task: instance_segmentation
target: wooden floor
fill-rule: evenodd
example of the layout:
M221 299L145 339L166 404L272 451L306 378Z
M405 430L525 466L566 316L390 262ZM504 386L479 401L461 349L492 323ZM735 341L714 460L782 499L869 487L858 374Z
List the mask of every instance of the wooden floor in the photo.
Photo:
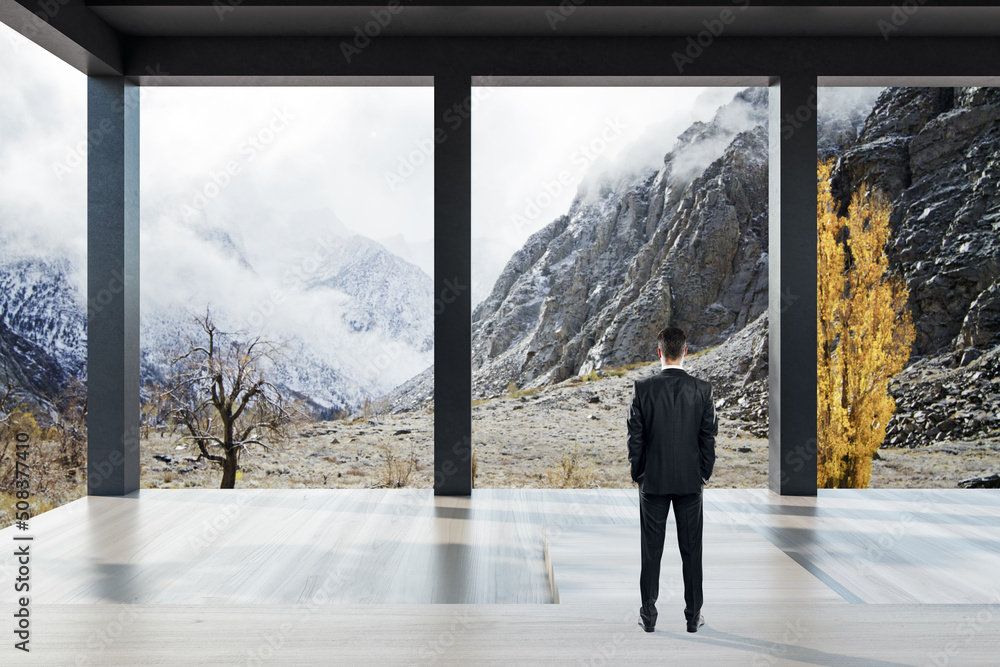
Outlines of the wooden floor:
M353 664L610 664L670 661L677 664L941 665L996 664L1000 649L1000 492L989 490L879 491L821 491L817 498L780 497L763 490L706 490L704 629L696 634L684 633L682 584L671 520L663 563L657 632L648 635L638 628L638 498L635 490L483 490L468 497L436 497L428 490L144 490L123 498L84 498L31 520L32 653L13 650L13 634L0 646L0 665ZM0 604L5 615L14 612L16 565L11 556L0 560ZM0 532L6 554L24 533L11 528Z
M840 595L750 527L709 524L704 533L704 589L706 601L751 605L765 603L803 603L848 604ZM548 545L560 603L599 602L630 604L637 602L640 567L640 538L638 525L605 525L570 527L548 538ZM658 607L675 611L683 607L683 583L675 533L672 528L668 532L662 561Z

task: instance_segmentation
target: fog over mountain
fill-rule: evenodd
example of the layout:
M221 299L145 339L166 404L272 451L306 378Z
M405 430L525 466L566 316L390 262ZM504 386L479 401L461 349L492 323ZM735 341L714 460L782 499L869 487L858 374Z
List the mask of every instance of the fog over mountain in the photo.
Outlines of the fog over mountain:
M142 381L162 381L176 341L199 334L192 318L204 314L207 305L222 329L262 335L288 343L287 358L276 370L278 383L324 408L358 407L366 398L376 398L426 368L433 360L433 281L423 270L395 255L374 240L353 232L327 210L298 212L273 225L274 236L247 240L237 226L163 221L144 230L141 329L143 356ZM388 349L394 353L390 363L374 367L370 362ZM160 275L175 276L169 283L156 279Z
M484 396L501 390L512 380L522 388L543 385L600 367L655 359L655 332L669 324L688 329L692 349L718 345L766 312L767 295L767 89L745 89L719 108L708 122L696 121L680 134L657 167L619 174L604 171L583 181L569 210L533 235L511 259L490 294L473 312L473 391Z
M738 88L666 87L660 86L599 88L561 87L497 87L480 92L481 101L474 112L472 168L472 304L474 308L486 297L512 255L524 246L530 236L570 209L581 185L585 188L608 175L619 178L658 168L675 139L696 121L710 121L720 106L737 94Z
M276 380L290 392L325 408L354 407L381 395L428 367L433 359L433 233L433 157L390 191L385 179L418 140L433 134L433 91L429 88L145 88L142 96L140 265L141 373L144 381L161 380L171 353L197 330L192 320L209 306L223 329L263 334L288 343ZM36 400L46 401L72 378L86 376L86 77L29 43L13 50L0 49L0 347L0 381L11 379Z

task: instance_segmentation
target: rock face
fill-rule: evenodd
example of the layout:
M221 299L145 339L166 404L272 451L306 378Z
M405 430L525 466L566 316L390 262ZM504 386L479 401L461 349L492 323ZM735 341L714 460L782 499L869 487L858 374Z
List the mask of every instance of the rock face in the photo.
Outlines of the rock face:
M897 402L897 410L888 426L886 443L893 446L916 447L944 439L963 439L989 437L1000 434L1000 345L989 352L970 361L968 353L961 351L936 357L926 357L908 367L893 380L891 392Z
M52 400L71 378L57 360L40 346L17 334L0 319L0 388L6 387L7 383L11 382L34 400Z
M382 399L389 405L389 413L394 414L425 408L433 408L434 402L434 365L432 365L411 379L395 388Z
M819 104L817 110L817 152L819 159L824 161L839 155L846 149L854 145L864 130L865 122L881 88L819 88Z
M718 416L736 422L743 422L752 435L763 438L768 437L768 317L766 311L752 322L722 344L684 362L685 368L694 376L707 380L712 384Z
M687 330L691 350L718 345L756 319L767 308L767 89L745 89L718 111L709 123L696 123L680 135L658 171L595 180L597 185L582 186L568 213L534 234L511 259L489 295L473 312L472 358L474 395L496 395L513 380L521 389L551 384L604 366L656 360L656 331L671 324Z
M894 205L891 221L893 236L888 252L892 263L907 282L916 330L915 355L939 354L961 348L1000 345L1000 200L997 190L1000 180L1000 88L889 88L878 99L856 144L838 158L833 175L833 193L845 207L850 194L864 184L884 190Z
M905 278L917 335L909 365L890 385L890 394L897 400L897 410L888 427L887 445L918 446L935 440L991 436L1000 433L996 416L1000 407L1000 239L1000 88L886 88L874 105L856 142L839 154L833 174L833 193L845 210L850 195L862 185L883 190L893 204L892 235L887 251L892 268Z

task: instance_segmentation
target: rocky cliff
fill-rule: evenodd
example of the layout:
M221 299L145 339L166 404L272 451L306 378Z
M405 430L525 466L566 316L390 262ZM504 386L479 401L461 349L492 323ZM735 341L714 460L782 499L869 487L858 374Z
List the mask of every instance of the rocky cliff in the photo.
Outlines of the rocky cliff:
M833 193L845 209L851 194L863 184L885 191L893 205L891 238L887 251L892 266L906 281L917 336L909 365L889 389L897 401L897 412L889 426L888 444L911 446L946 437L971 437L1000 431L1000 425L992 417L1000 407L995 365L1000 332L1000 88L961 87L957 88L888 88L879 96L855 142L838 155L832 177Z
M863 184L879 188L889 195L894 207L891 222L893 236L888 252L894 267L906 278L916 329L915 356L1000 344L1000 200L997 190L1000 180L1000 88L889 88L879 97L857 142L839 157L833 175L833 193L846 206L849 196Z
M488 297L474 309L472 354L474 395L496 395L513 380L520 388L542 386L602 367L656 359L656 332L667 324L688 330L691 351L719 345L766 311L767 303L767 148L767 89L746 89L718 110L710 122L697 122L679 136L658 170L596 178L591 186L582 186L568 212L534 234L510 260Z

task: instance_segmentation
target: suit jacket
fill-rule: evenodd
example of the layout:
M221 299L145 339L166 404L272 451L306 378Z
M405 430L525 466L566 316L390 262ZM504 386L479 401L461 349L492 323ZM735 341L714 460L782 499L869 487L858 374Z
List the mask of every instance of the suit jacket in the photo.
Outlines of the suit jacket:
M627 420L627 444L632 480L638 483L641 492L656 494L681 494L698 493L712 475L715 459L715 444L718 427L711 384L690 375L682 369L666 368L648 377L634 382L633 397Z

